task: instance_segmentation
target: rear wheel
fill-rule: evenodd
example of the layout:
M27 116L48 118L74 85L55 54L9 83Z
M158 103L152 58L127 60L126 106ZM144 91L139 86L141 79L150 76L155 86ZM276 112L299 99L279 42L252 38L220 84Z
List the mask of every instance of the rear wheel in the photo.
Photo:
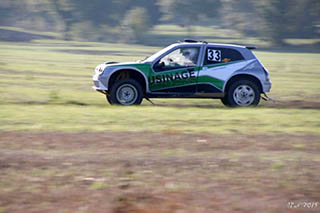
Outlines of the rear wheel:
M143 92L142 88L138 82L132 79L129 79L125 78L127 79L122 79L116 82L112 87L110 91L110 95L111 96L107 96L107 100L112 104L127 105L137 105L141 104L143 97ZM108 98L109 97L109 101Z
M231 84L231 85L228 90L224 101L223 102L225 105L233 107L238 107L255 106L259 104L260 98L260 93L259 89L257 85L251 81L247 80L240 80Z
M226 106L230 106L229 102L228 101L227 96L224 97L220 99L222 103Z
M107 100L110 105L111 105L115 104L113 103L109 94L107 94L106 97Z

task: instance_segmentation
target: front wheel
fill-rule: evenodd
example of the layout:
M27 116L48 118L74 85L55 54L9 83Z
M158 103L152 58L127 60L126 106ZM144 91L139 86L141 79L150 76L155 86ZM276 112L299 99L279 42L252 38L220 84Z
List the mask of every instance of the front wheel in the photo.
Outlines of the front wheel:
M238 107L238 106L242 107L251 106L255 106L259 104L260 98L260 93L259 89L257 85L251 81L247 80L240 80L233 83L232 83L227 92L225 99L226 99L225 104L226 102L228 106L234 107Z
M110 99L109 103L121 105L137 105L141 104L143 97L143 92L142 88L138 82L132 79L121 79L114 84L111 89L109 99Z

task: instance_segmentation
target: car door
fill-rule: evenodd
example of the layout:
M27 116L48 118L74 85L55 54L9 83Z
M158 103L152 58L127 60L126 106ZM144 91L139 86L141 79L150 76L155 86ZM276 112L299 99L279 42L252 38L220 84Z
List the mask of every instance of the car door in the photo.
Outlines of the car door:
M198 73L198 78L197 93L223 93L223 87L227 79L238 69L242 66L241 63L245 63L244 58L241 53L236 50L229 48L220 47L214 46L209 46L209 45L205 48L205 52L203 61L203 65Z
M199 61L200 50L201 46L186 46L173 49L159 58L152 67L152 71L149 77L149 88L151 92L156 93L176 93L180 94L185 93L195 93L196 91L197 78L199 69Z

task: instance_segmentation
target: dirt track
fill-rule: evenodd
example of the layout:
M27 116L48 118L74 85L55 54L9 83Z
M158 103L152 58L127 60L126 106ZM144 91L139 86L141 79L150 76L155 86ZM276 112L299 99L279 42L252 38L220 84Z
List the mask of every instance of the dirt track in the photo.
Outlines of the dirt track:
M320 202L320 178L319 170L320 136L304 135L300 136L288 135L267 136L263 135L251 136L244 135L232 136L205 134L184 134L172 132L153 133L147 132L126 132L72 133L50 132L35 133L25 132L1 132L0 137L0 212L215 212L281 212L320 211L320 203L317 208L310 209L304 208L288 209L287 202Z

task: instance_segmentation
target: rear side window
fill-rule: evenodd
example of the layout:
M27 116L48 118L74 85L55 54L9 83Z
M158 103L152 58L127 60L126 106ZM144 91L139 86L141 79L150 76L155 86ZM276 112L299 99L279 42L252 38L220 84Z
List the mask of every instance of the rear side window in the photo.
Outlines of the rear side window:
M233 61L244 60L244 58L239 51L233 49L227 48L223 48L207 47L204 61L204 65L207 65L221 63L225 63Z

